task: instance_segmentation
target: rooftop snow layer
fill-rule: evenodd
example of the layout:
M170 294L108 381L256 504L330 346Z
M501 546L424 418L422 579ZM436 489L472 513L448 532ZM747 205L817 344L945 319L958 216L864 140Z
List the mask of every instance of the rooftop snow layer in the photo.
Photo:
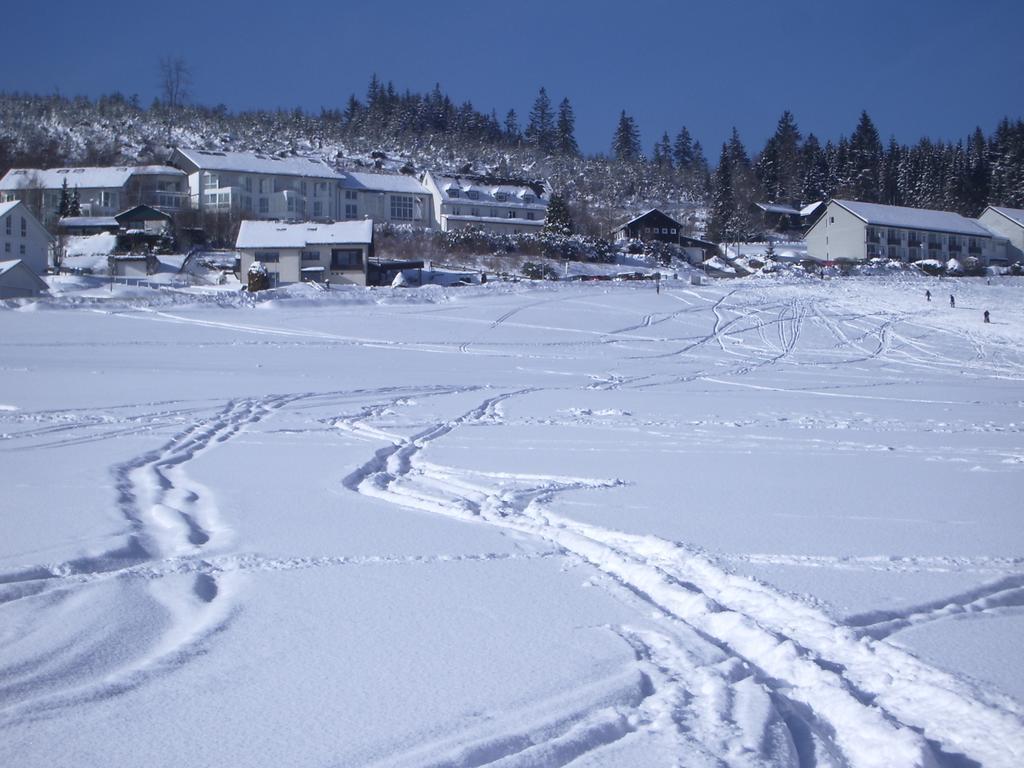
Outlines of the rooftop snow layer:
M884 226L959 234L983 237L992 237L992 233L987 229L975 221L953 212L892 206L837 199L833 201L870 225Z
M993 210L1012 220L1020 226L1024 226L1024 210L1018 209L995 206L988 206Z
M201 170L227 171L320 178L343 179L343 175L318 158L300 157L296 156L284 158L262 153L222 151L178 148L176 151Z
M303 222L304 223L285 223L273 221L242 221L236 242L236 248L301 248L308 245L353 244L367 244L372 242L373 226L372 220L341 222L330 224Z
M4 216L16 206L21 202L17 200L4 203L0 203L0 217Z
M395 174L378 174L355 172L345 172L342 184L345 188L369 191L386 192L394 192L416 194L429 194L427 189L416 179L410 176Z
M50 189L60 188L66 179L69 188L122 188L134 175L163 175L186 176L182 170L168 166L149 166L83 167L45 169L18 168L12 169L0 180L0 190L16 190L29 186Z

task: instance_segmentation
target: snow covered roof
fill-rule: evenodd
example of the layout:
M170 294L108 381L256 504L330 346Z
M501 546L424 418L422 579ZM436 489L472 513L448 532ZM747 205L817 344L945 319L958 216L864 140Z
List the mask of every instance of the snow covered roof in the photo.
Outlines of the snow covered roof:
M59 220L58 225L63 228L91 228L110 227L116 229L120 226L115 217L99 217L77 216L75 217L63 217Z
M49 286L29 267L20 259L12 260L0 261L0 278L2 278L7 274L15 270L26 273L35 284L42 290L48 290Z
M280 157L264 153L219 151L211 150L177 148L175 151L200 170L230 171L319 178L342 179L343 175L320 159L305 157Z
M510 218L483 216L478 216L455 214L444 214L445 218L450 221L459 221L483 223L542 227L546 221L537 219L532 220L517 218Z
M988 208L1000 214L1013 221L1024 228L1024 210L989 205Z
M512 202L521 203L526 196L534 196L540 205L546 206L545 189L543 184L539 182L474 175L441 175L433 175L437 188L443 192L446 198L450 197L449 193L452 189L477 192L479 202ZM498 200L499 193L505 195L507 200Z
M992 237L992 233L977 222L953 212L911 208L834 199L833 201L870 225L884 226L985 237Z
M18 205L19 205L21 201L16 200L4 203L0 203L0 217L5 215Z
M757 207L767 213L796 216L801 215L801 211L792 206L775 203L756 203Z
M823 201L816 201L807 205L800 209L799 214L802 217L806 217L811 215L821 206Z
M11 169L0 181L0 190L16 190L29 186L50 189L60 188L66 179L69 188L93 189L98 188L122 188L134 175L162 175L185 176L184 171L168 166L149 166L81 167L42 169L21 168Z
M426 188L416 179L410 176L395 174L379 174L356 172L345 172L342 186L349 189L382 192L392 192L412 194L428 194Z
M373 230L373 220L341 222L330 224L308 222L298 223L285 223L273 221L245 221L241 223L235 247L240 249L267 248L300 248L311 245L354 244L368 244L372 242Z

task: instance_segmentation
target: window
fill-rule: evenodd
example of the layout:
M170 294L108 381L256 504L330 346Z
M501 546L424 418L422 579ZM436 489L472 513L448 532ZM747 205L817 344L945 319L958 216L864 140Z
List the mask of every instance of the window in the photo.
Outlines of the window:
M390 204L391 218L397 220L413 220L414 200L413 196L399 195L392 195L390 198Z
M11 244L8 240L8 242L5 242L5 253L10 253L11 249Z
M291 195L286 196L287 209L290 213L295 211L295 200Z
M479 209L474 207L470 211L470 215L476 217L480 216Z
M479 192L475 190L469 190L466 195L468 199L475 200L479 200Z
M247 192L251 192L253 187L252 182L252 178L247 175L244 179L244 187Z
M264 214L269 214L269 200L265 197L260 197L259 200L259 213Z
M268 189L268 179L260 178L258 182L259 192L261 194L266 194Z
M534 212L530 211L531 212L527 212L526 217L529 220L534 220L535 216Z
M262 263L278 263L280 260L280 254L276 251L255 251L255 260L256 260Z
M320 258L320 251L305 251L301 251L301 261L306 262L319 262Z
M323 203L319 200L315 200L313 207L314 217L319 218L323 216Z
M353 204L345 204L345 219L354 219L358 217L357 210L357 205Z
M536 196L529 194L525 194L523 198L524 203L531 204L536 202Z
M345 190L345 199L348 200L353 200L353 201L357 200L357 192L354 190Z
M27 222L26 218L22 215L20 222L21 226L20 228L22 237L27 237Z
M116 208L118 205L118 195L116 192L108 191L100 191L100 206L108 208Z
M671 228L670 234L675 235L677 234L677 228Z
M462 214L461 213L461 209L459 207L455 207L452 212L452 214L457 216Z
M243 199L243 210L248 212L252 212L253 208L252 198L247 196Z
M307 195L307 181L299 181L299 190L302 195Z
M516 211L514 210L509 210L507 216L507 218L512 219L516 218Z
M508 198L508 194L505 192L496 192L494 195L495 200L499 202L506 202Z
M830 216L829 218L829 222L830 224L834 224L834 216Z
M363 264L362 253L361 249L332 249L331 264L331 270L344 270L361 269Z
M451 188L447 190L449 198L454 199L458 199L460 196L460 190L456 188Z
M219 188L219 177L215 174L210 173L206 173L204 177L204 184L205 188Z
M26 246L22 243L19 247L19 252L21 256L25 256L26 254Z
M489 213L490 217L494 218L498 218L500 215L500 211L497 209L492 208Z

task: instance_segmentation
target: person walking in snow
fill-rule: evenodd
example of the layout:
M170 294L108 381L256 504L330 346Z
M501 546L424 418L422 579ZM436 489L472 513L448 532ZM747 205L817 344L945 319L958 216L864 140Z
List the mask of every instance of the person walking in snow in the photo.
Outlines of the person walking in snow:
M950 298L950 304L951 308L955 308L955 299L953 295L951 293Z
M988 310L985 310L983 314L984 322L985 323L990 323L990 314Z
M931 295L930 290L926 290L925 296L926 294L926 299L929 303L931 300Z

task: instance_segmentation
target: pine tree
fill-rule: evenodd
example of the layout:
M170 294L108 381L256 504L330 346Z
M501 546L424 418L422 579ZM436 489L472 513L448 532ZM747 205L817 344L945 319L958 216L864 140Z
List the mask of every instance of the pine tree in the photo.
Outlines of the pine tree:
M770 137L758 160L757 167L757 174L769 200L792 203L800 198L800 176L799 145L801 136L792 114L787 109L779 119L775 133Z
M510 109L506 115L504 125L504 134L507 141L511 143L518 143L522 138L519 127L517 114L514 109Z
M76 186L73 191L68 210L68 216L73 217L81 216L81 207L78 187Z
M633 118L627 115L623 109L613 137L612 146L612 153L614 158L623 162L635 162L641 159L641 150L639 130Z
M57 212L60 219L70 215L71 201L70 191L68 185L67 178L65 177L62 182L60 199Z
M708 235L714 242L729 242L737 237L735 214L736 210L736 199L734 193L732 179L732 160L728 144L723 144L718 167L714 175L711 211L708 230Z
M852 193L856 200L867 202L875 202L879 201L880 174L883 150L878 132L866 111L862 111L858 124L849 141L849 164Z
M563 98L559 108L556 129L556 147L563 155L572 156L579 156L580 152L574 133L575 127L575 116L568 98Z
M687 128L683 126L677 135L673 144L672 151L672 157L676 168L684 172L692 170L694 163L694 148L691 136Z
M891 137L888 147L883 156L880 175L880 202L889 205L903 205L899 188L899 167L902 155L902 149L896 141L895 137Z
M543 151L548 151L554 147L556 134L554 120L552 113L550 100L544 87L541 87L530 113L524 136L527 142L537 147Z
M560 235L571 235L574 231L574 227L569 209L565 199L559 194L555 193L550 196L543 230Z
M800 151L800 171L801 177L800 196L803 202L807 203L824 200L828 195L828 166L825 154L815 134L809 134Z

